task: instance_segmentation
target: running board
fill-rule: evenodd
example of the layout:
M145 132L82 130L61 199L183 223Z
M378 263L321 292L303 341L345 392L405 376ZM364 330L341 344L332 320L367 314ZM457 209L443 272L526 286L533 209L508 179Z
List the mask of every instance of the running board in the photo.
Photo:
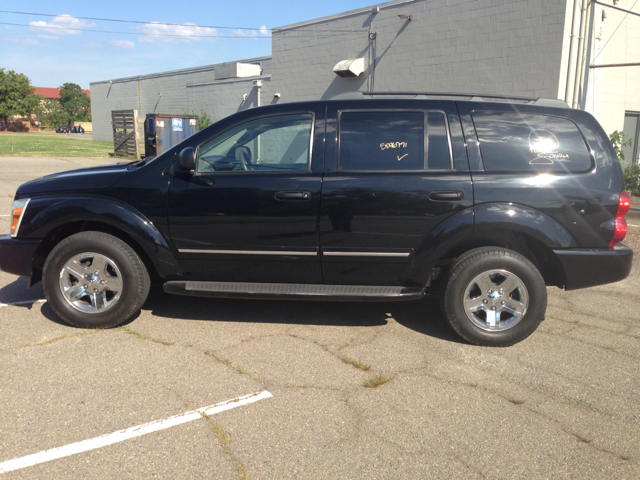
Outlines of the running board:
M350 301L377 301L410 300L423 298L425 294L424 289L419 287L383 286L369 286L306 284L285 284L263 283L183 281L171 281L165 283L163 287L165 292L179 295L227 298L280 299L307 300Z

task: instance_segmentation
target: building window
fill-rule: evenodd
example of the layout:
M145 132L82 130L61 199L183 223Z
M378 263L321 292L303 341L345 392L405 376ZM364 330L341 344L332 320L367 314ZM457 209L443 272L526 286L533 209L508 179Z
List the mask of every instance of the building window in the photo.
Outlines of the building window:
M640 112L632 112L626 111L625 115L623 131L624 135L632 139L632 144L622 149L625 157L625 161L631 163L640 164Z

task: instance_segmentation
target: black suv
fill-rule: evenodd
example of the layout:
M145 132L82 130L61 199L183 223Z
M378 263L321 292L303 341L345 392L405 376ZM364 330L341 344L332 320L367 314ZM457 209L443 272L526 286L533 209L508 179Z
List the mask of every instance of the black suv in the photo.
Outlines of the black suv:
M570 290L619 281L629 275L633 252L619 243L627 233L624 216L629 209L621 168L606 133L592 116L556 100L420 94L358 94L332 100L274 105L239 112L195 134L162 155L129 164L85 169L42 177L19 187L13 204L11 234L0 239L0 269L30 278L30 285L41 280L51 308L68 323L87 328L112 327L127 321L141 309L153 280L161 282L166 292L180 295L325 300L414 300L431 293L440 293L445 318L460 335L474 344L505 347L528 337L543 320L547 303L546 285Z

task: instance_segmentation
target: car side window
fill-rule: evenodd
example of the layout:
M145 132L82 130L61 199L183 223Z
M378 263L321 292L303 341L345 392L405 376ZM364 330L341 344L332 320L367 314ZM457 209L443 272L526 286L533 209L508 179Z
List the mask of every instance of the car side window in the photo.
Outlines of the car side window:
M447 128L444 112L427 112L427 121L428 125L427 132L427 149L428 151L427 168L431 170L436 169L452 169L451 148Z
M451 169L451 151L445 116L443 112L404 111L346 111L340 113L339 134L339 150L338 169L343 170L377 170L388 171L438 169Z
M226 132L198 147L197 162L197 171L202 173L224 171L271 171L308 170L310 161L310 146L313 121L313 114L296 114L261 118L245 123Z
M535 114L491 111L477 111L472 114L486 171L523 172L578 172L590 170L592 162L588 147L577 126L569 119L556 116Z
M422 169L424 165L424 116L423 112L373 111L349 111L340 113L339 154L339 170L415 170Z

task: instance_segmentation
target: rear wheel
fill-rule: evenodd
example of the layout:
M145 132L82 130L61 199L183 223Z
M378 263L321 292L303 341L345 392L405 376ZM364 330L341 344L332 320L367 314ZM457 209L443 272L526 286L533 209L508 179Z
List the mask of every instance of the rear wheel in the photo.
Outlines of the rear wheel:
M546 309L547 299L545 283L540 273L528 259L513 251L500 248L484 247L469 251L463 255L453 264L446 283L443 301L443 310L448 321L454 330L466 340L477 345L490 346L510 346L527 338L538 326L543 319Z
M101 232L82 232L71 236L56 245L47 258L43 272L43 284L45 295L51 307L60 318L72 325L83 328L109 328L124 323L139 312L149 292L150 282L148 273L141 259L131 247L117 237Z

